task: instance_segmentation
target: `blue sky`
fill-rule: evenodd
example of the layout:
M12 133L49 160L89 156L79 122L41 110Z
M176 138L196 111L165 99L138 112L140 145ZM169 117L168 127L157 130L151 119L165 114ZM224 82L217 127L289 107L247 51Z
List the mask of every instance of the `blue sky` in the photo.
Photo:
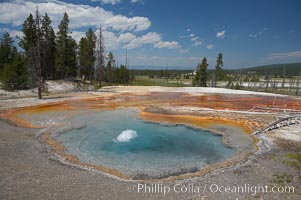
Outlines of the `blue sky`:
M0 32L8 31L12 36L23 35L20 31L22 24L31 11L33 14L37 4L42 15L47 12L53 22L55 30L65 11L69 14L72 36L78 41L85 33L90 26L95 30L99 25L103 26L106 52L112 51L120 64L125 62L125 49L128 49L129 64L132 66L136 65L171 66L180 66L184 69L193 69L205 55L208 59L210 68L214 67L216 58L218 53L224 53L224 68L239 68L265 64L301 62L301 1L297 0L187 0L75 0L52 0L48 1L40 0L31 1L20 0L0 1Z

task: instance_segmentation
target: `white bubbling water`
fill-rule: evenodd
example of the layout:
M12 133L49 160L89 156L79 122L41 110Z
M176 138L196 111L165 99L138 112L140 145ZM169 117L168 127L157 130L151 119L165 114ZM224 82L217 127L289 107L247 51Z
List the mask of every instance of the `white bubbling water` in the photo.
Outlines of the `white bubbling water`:
M131 142L129 141L137 137L138 135L136 131L128 129L129 130L125 130L121 132L116 139L113 139L114 142Z

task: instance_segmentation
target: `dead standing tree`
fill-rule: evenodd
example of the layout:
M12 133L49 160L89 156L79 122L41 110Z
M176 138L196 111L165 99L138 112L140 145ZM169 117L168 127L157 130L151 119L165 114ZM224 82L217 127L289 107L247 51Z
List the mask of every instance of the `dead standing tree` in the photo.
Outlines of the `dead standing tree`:
M273 89L273 93L275 93L277 89L278 83L278 81L274 80L273 80L271 84Z
M102 30L100 26L99 31L97 53L96 70L96 76L95 78L101 88L101 81L103 81L105 76L105 61L104 50L105 52L104 43L104 39L102 34Z
M292 79L289 79L289 91L291 94L291 91L295 83L295 79L294 78L290 78Z
M300 81L300 77L301 73L300 72L298 78L297 76L296 89L296 96L299 96L299 91Z
M282 82L282 91L286 90L285 89L285 81L286 73L286 69L284 66L282 76L283 79Z
M34 47L35 57L35 62L36 64L35 69L37 74L37 78L38 96L39 99L42 99L42 93L43 83L42 72L41 55L41 36L40 21L40 17L39 12L37 7L36 12L36 17L35 21L36 25L36 35L37 37L36 42Z
M270 84L271 76L268 71L265 78L266 83L265 92L267 92Z

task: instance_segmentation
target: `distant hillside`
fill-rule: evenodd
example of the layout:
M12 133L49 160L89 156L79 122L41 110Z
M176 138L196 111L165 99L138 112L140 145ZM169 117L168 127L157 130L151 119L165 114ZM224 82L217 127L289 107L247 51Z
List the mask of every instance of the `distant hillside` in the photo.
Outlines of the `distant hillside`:
M276 64L260 66L253 67L241 69L244 71L242 72L251 71L261 74L265 74L269 73L270 74L282 76L284 70L285 70L286 76L295 76L300 74L301 76L301 63L291 63L287 64ZM231 70L226 70L231 73L238 73L242 70L240 69L235 69Z

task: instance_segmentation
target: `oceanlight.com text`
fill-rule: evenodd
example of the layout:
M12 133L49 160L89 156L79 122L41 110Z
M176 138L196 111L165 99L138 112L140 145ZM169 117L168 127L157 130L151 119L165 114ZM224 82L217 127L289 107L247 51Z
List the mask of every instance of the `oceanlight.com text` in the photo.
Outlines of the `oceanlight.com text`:
M240 185L229 185L229 186L217 184L209 184L199 185L191 183L189 184L181 184L167 185L159 183L149 184L140 184L140 183L131 188L127 189L132 192L145 193L149 193L149 194L153 193L165 195L169 193L184 193L196 195L201 195L207 193L229 193L246 194L255 195L261 193L295 193L295 186L265 185L252 185L248 184Z

